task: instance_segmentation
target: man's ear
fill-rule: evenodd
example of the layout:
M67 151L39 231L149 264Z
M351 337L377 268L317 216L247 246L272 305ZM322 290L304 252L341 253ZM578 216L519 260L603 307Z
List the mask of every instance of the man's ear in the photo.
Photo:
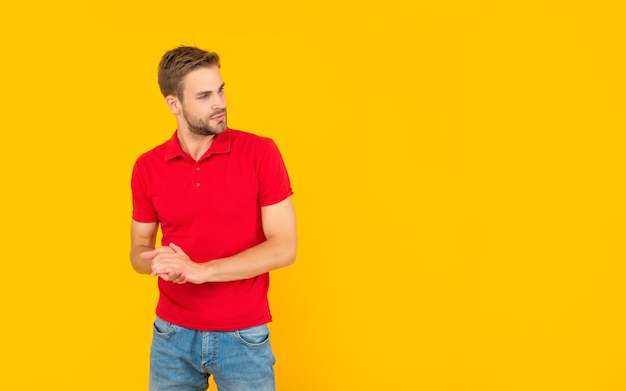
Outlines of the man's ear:
M175 114L179 114L182 110L182 106L179 99L176 96L172 95L168 95L165 99L167 105L170 111L171 111Z

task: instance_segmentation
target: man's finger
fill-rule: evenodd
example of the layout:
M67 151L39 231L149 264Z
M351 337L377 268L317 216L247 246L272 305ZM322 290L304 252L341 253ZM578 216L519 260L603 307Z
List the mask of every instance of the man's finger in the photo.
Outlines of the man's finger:
M174 253L174 250L168 247L164 246L152 250L140 253L140 257L143 259L149 259L153 258L157 255L159 254L170 253Z
M181 247L173 243L170 243L169 246L175 253L185 254Z
M155 250L151 250L151 251L142 252L140 255L141 258L144 259L153 259L156 254Z

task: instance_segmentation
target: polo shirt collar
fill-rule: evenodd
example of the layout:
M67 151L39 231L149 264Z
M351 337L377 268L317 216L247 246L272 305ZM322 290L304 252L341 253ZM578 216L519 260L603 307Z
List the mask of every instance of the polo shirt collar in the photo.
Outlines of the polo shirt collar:
M216 153L226 153L230 152L231 138L231 131L228 127L225 131L215 136L208 151L203 156L201 159ZM178 157L188 156L181 148L177 137L178 129L166 143L165 161Z

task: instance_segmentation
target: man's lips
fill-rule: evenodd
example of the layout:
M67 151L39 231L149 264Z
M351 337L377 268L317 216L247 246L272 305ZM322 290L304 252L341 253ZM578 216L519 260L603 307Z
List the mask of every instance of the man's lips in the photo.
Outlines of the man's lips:
M221 113L217 115L210 118L216 121L220 121L224 120L225 116L225 113Z

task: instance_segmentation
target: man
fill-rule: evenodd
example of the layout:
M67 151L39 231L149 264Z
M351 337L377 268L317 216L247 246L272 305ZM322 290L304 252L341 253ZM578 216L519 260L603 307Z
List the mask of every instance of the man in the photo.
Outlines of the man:
M228 128L225 95L218 54L194 47L182 46L166 52L159 65L158 80L168 108L176 117L177 129L170 140L140 156L134 166L131 183L133 202L130 256L133 268L139 273L158 276L159 295L150 356L150 390L207 390L208 377L212 375L220 391L274 390L274 357L270 345L267 324L271 319L267 297L270 271L294 263L297 241L295 213L291 199L292 192L287 172L278 149L271 139ZM162 232L161 247L154 248L159 224Z

